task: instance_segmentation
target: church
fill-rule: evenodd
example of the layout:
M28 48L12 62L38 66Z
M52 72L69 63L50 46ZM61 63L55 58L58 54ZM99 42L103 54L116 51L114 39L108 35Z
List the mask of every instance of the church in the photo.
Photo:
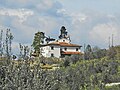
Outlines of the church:
M45 40L48 42L45 44L40 45L41 54L45 57L54 57L61 58L67 56L76 55L80 55L81 54L81 50L80 50L82 46L76 44L72 44L70 38L70 36L68 36L68 33L65 27L63 25L60 30L61 33L60 34L59 38L57 40L53 39L49 39Z

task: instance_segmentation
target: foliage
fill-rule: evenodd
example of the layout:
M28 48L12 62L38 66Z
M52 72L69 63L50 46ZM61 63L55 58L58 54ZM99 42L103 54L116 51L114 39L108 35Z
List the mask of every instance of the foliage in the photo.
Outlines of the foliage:
M28 46L24 45L23 46L20 42L19 46L20 48L20 52L19 59L26 60L29 58L29 54L30 50Z
M120 76L118 72L120 72L118 68L119 68L120 62L117 60L108 60L105 58L98 60L93 60L87 61L89 60L77 62L76 64L72 64L69 66L64 68L64 67L59 68L61 69L51 70L53 71L45 70L41 69L40 62L42 58L43 60L46 58L41 57L33 67L31 68L30 62L29 60L23 61L18 61L17 60L18 64L16 64L12 61L11 60L9 64L6 64L6 60L1 60L0 63L0 86L1 90L103 90L106 88L105 85L106 83L115 82L120 82ZM108 88L107 90L109 90Z
M120 60L120 46L116 46L114 47L116 51L116 55L115 56L117 60Z
M86 49L85 47L84 58L86 60L94 59L93 58L92 49L90 45L87 45Z
M36 54L39 54L40 52L40 46L43 42L44 44L44 39L45 37L43 32L39 32L35 33L35 34L32 46L33 46Z
M115 55L117 54L114 46L113 46L109 48L108 53L108 58L111 59L115 59Z
M70 62L68 58L64 60L63 65L65 67L70 66Z
M0 34L1 32L0 37L0 55L1 59L2 57L6 57L7 59L8 64L9 62L10 57L11 59L12 53L12 41L14 37L13 36L9 28L8 30L7 28L6 33L4 36L3 31L4 30L1 30Z
M92 46L88 45L87 46L85 50L84 59L86 60L95 59L99 59L107 56L107 50L105 49L100 49L100 48L96 46L92 48L90 47Z
M92 48L93 56L94 59L97 59L105 57L107 54L107 50L105 49L100 49L100 48L96 46Z

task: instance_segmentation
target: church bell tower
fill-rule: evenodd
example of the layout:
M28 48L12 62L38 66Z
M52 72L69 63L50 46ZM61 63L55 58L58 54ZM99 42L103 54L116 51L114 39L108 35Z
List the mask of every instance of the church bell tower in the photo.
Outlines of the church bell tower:
M70 42L71 40L70 41L70 36L68 36L68 33L65 27L63 25L60 30L60 33L59 40L64 39L63 41L65 41Z

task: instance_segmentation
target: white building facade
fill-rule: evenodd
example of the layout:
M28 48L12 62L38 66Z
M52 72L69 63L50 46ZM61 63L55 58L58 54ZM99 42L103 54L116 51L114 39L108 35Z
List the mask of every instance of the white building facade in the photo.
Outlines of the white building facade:
M68 56L74 55L78 55L81 54L80 48L82 47L80 45L72 44L70 38L67 34L66 30L64 26L62 26L61 31L61 35L60 33L59 39L52 42L49 42L40 46L41 54L45 57L57 57L58 58Z

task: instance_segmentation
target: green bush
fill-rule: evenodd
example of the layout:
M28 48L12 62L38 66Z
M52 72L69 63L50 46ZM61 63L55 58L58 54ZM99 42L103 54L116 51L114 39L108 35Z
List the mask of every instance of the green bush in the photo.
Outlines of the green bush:
M115 87L112 87L114 89L109 89L110 87L105 87L106 82L107 83L120 82L120 78L119 71L120 73L119 67L120 65L119 60L108 60L104 58L103 59L89 60L84 61L80 61L75 64L68 64L66 68L64 67L59 68L61 69L51 70L45 70L41 69L40 64L41 60L38 59L36 64L31 68L29 60L23 61L17 61L15 62L19 62L16 64L14 61L10 60L10 64L6 63L8 61L6 60L1 60L0 65L0 89L3 90L106 90L113 90L115 89L116 90L120 87L119 86ZM42 59L41 57L40 59ZM45 59L44 57L43 59Z

